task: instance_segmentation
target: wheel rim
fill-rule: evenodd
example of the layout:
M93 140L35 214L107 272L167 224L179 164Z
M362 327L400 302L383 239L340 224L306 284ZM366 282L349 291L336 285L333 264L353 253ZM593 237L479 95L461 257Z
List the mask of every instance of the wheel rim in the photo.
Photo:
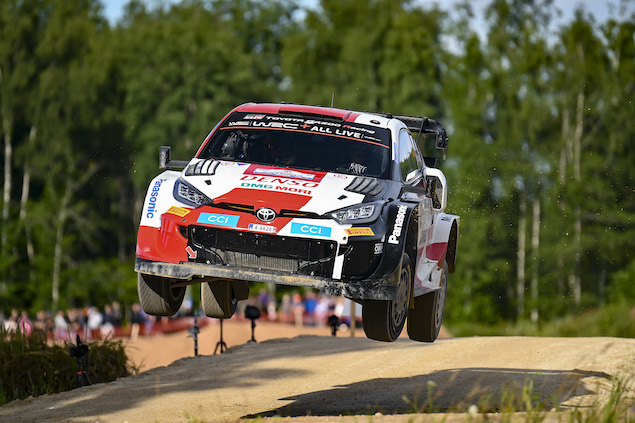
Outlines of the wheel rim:
M435 326L436 328L440 327L442 320L444 310L444 306L447 288L447 277L444 271L442 276L441 287L439 291L436 304L435 317Z
M409 268L402 268L400 277L400 281L397 300L392 302L392 312L393 326L398 327L405 319L407 313L410 290L410 285L409 281L410 277L410 273Z

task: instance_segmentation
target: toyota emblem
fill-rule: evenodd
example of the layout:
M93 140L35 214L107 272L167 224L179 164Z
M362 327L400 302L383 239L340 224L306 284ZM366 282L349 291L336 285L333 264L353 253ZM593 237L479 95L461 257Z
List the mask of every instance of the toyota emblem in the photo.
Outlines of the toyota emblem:
M269 208L263 208L265 207L261 208L256 211L256 215L258 219L264 222L270 222L274 220L276 216L276 215L275 211Z

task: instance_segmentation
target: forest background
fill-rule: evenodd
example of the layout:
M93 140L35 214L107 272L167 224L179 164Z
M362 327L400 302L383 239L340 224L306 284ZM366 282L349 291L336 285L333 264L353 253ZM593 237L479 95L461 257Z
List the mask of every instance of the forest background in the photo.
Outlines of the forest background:
M468 1L451 12L405 0L323 0L311 9L294 0L186 0L150 8L138 0L129 1L121 21L108 23L99 0L1 0L0 7L0 132L2 139L0 218L0 313L19 307L32 311L138 300L133 267L137 226L148 183L158 172L158 146L172 145L174 159L190 159L213 126L233 107L244 102L292 102L330 106L333 94L337 107L434 117L446 126L451 140L447 160L440 164L449 182L449 211L461 216L457 272L450 277L445 322L451 327L536 327L596 310L605 311L600 334L633 333L635 294L635 187L632 180L635 163L635 15L632 1L621 1L617 15L600 22L580 8L570 21L555 23L560 10L549 0L492 0L485 9L486 32L480 37L469 24L474 17ZM424 140L421 146L428 156L436 154Z

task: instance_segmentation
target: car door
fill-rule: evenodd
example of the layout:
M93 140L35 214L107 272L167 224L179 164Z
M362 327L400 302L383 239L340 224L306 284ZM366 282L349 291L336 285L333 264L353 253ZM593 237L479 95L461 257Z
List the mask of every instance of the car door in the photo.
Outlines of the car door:
M433 288L429 282L428 277L435 264L426 259L426 249L431 235L433 220L432 200L429 196L419 193L409 192L403 197L409 201L418 201L416 210L418 226L417 231L417 244L416 257L410 257L415 263L415 271L414 292L415 296L428 292ZM410 132L404 128L400 132L398 139L399 166L403 183L407 186L426 189L426 181L424 177L424 160Z

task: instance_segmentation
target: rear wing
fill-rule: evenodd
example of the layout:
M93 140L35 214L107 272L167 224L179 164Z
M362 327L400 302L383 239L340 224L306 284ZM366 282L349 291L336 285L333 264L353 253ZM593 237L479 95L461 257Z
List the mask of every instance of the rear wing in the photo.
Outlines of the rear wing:
M399 115L390 113L366 112L388 118L394 118L402 121L413 134L416 134L416 141L418 142L422 133L426 133L435 134L435 148L442 151L443 159L445 159L448 146L448 137L445 128L435 120L427 117L419 117L404 115Z
M422 133L430 133L435 134L435 143L436 149L443 151L444 158L448 145L448 137L445 129L441 124L434 120L426 117L416 117L412 116L388 114L387 117L390 117L401 120L413 134L417 133L417 143Z

